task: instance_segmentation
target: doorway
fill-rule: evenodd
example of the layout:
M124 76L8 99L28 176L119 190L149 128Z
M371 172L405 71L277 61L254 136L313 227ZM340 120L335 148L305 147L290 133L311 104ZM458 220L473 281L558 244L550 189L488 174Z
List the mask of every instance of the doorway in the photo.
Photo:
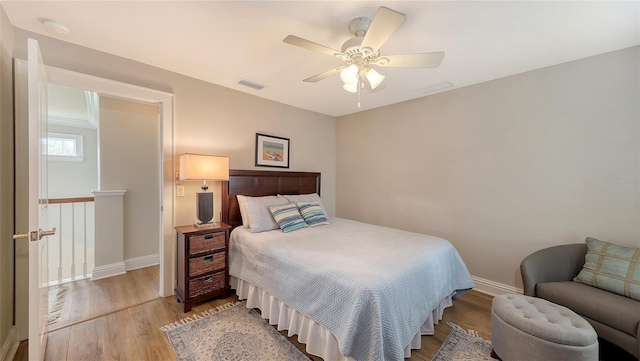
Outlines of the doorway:
M50 226L57 228L57 233L49 238L49 314L47 320L49 330L53 331L126 308L135 306L158 298L159 274L158 257L160 221L158 212L148 211L160 209L160 169L159 105L142 103L102 96L90 91L49 83L48 93L48 183ZM114 249L111 228L107 237L96 237L97 226L103 219L96 219L95 204L103 199L94 197L94 190L126 190L121 211L123 224L123 243L119 255L127 274L109 275L109 270L120 269L104 262L105 256L95 258L95 249ZM107 240L109 246L101 246L94 243Z
M160 221L158 227L158 250L159 272L157 293L161 297L166 297L172 295L175 275L174 255L173 210L174 196L173 192L174 176L173 111L173 94L163 92L78 73L53 67L47 67L50 83L92 91L103 96L156 105L159 110L159 121L158 132L160 152L160 157L158 166L160 177L156 180L159 186L160 196L158 209L152 210ZM28 314L26 309L21 309L22 301L28 299L28 290L24 287L24 282L18 279L19 275L27 273L28 265L16 259L16 315L16 322L18 333L18 339L26 339L28 330ZM20 204L24 199L24 190L20 189L20 185L16 185L16 204ZM16 107L25 107L26 100L16 93ZM16 209L16 222L18 226L24 216ZM16 258L24 255L23 251L16 249ZM20 75L16 73L16 81L20 81ZM18 119L16 126L20 126L21 120ZM20 163L21 159L16 158L16 164Z

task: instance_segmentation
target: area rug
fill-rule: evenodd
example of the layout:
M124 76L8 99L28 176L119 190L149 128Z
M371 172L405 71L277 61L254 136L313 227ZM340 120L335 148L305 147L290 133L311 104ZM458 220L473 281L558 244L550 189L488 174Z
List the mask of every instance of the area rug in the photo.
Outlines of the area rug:
M247 309L244 302L232 302L162 327L161 330L165 331L178 361L224 360L245 361L251 360L262 361L276 360L289 361L309 360L311 359L299 350L269 324L253 309Z
M433 361L476 361L495 360L490 356L491 350L491 343L479 337L477 331L471 330L464 330L458 325L451 323L447 324L453 328L432 360Z

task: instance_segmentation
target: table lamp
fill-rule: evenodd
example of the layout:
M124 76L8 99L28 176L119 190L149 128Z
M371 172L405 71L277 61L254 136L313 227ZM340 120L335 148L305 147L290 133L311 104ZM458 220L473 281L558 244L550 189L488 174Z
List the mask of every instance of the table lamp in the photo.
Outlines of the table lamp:
M212 192L207 192L208 189L207 180L214 181L225 181L229 180L229 157L193 154L184 154L180 156L180 166L179 179L182 181L203 181L201 188L203 192L197 192L196 209L196 217L199 221L195 224L196 228L215 224L212 221L214 213L214 196Z

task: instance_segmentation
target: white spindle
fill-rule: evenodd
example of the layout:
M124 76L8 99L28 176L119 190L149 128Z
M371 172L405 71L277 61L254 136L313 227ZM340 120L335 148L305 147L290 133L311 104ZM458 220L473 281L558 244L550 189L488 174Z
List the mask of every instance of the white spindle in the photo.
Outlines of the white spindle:
M58 204L59 216L58 229L60 230L58 233L58 283L62 283L63 270L62 265L62 219L63 205L64 204L60 203Z
M87 247L92 243L88 238L92 234L89 234L88 224L93 227L93 218L87 216L88 207L86 203L90 202L93 203L93 200L80 200L76 202L65 199L60 200L56 199L50 204L57 204L59 212L56 228L59 230L57 238L58 253L52 252L49 264L51 267L49 273L49 285L54 285L90 277L88 268L89 258L94 256ZM76 233L78 237L83 237L82 241L78 241L78 247L82 247L82 255L78 255L82 260L82 273L76 272ZM76 203L82 203L82 215L76 214ZM82 222L83 229L76 232L76 218ZM64 266L64 262L70 262L70 269ZM69 208L65 204L70 204Z
M71 213L72 217L71 228L71 280L75 280L75 203L71 203Z
M86 202L84 202L83 205L83 229L84 233L83 242L83 278L87 278L87 240L86 219Z

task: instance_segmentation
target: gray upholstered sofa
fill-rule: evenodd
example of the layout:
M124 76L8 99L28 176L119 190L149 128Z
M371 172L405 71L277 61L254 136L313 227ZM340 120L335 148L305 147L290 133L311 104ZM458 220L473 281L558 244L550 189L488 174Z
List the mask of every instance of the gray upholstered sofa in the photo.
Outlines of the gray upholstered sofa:
M572 281L583 267L587 250L587 244L570 244L551 247L536 252L526 257L521 264L521 271L525 295L538 297L565 306L585 318L595 329L599 337L617 345L636 357L640 359L640 301L596 288L582 283Z

